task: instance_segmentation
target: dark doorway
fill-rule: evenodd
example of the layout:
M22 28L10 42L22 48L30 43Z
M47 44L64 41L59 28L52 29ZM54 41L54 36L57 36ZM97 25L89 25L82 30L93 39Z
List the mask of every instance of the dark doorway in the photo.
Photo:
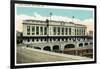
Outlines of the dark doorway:
M65 45L65 48L75 48L75 45L73 44L69 44Z
M79 47L83 47L83 43L81 43L80 42Z
M51 50L49 46L47 46L43 48L45 49L44 50L48 51L52 51Z
M39 47L33 47L36 49L42 49Z
M88 46L88 43L85 43L85 46Z
M54 45L53 47L53 51L55 51L59 50L59 46L58 45Z

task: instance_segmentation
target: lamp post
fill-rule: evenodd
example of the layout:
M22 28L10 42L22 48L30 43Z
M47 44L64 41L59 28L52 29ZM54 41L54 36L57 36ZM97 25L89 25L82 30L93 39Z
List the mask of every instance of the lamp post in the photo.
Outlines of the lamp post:
M49 24L51 20L52 13L50 11L50 20L46 19L47 27L47 41L48 43L49 36L49 32L50 32L49 28Z
M75 32L74 34L75 36L74 40L76 41L76 33L77 32L76 28L76 24L75 23L75 28L74 32ZM74 24L74 18L76 17L72 16L72 21Z
M49 30L49 21L50 20L46 19L47 27L47 32L46 30L47 34L47 42L48 42Z

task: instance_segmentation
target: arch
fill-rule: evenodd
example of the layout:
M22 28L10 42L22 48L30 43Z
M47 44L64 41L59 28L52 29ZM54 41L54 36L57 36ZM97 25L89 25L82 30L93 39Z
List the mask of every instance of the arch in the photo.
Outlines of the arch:
M64 50L66 48L75 48L75 45L73 44L68 44L64 46Z
M42 49L39 47L33 47L36 49Z
M80 42L79 47L83 47L83 43L81 43Z
M90 45L93 45L92 41L91 43L90 41Z
M47 46L43 48L43 50L50 51L51 51L51 50L50 46Z
M89 43L85 43L85 46L89 45L87 44Z
M53 51L59 50L59 48L60 50L59 45L54 45L53 47Z
M28 45L27 43L26 47L30 47L29 43Z

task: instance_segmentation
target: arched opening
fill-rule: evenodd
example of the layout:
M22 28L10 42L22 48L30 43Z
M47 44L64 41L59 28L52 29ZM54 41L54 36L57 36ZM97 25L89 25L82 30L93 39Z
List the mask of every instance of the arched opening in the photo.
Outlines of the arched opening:
M65 45L64 49L67 48L75 48L75 45L73 44L68 44L66 45Z
M50 47L48 46L46 46L46 48L45 46L43 50L50 51L51 51Z
M26 45L26 47L30 47L30 45Z
M53 51L55 51L55 52L59 50L59 45L54 45L53 47Z
M91 46L94 44L91 42L90 45Z
M85 46L88 46L88 43L85 43Z
M63 53L66 54L74 55L75 53L73 48L75 48L75 45L73 44L69 44L65 45Z
M81 43L80 42L79 47L83 47L83 43Z
M36 49L42 49L39 47L33 47Z

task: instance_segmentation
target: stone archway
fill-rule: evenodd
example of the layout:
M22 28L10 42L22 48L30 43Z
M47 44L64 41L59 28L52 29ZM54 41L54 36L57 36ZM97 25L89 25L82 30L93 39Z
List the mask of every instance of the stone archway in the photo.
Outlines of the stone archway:
M75 48L75 45L73 44L68 44L64 46L64 50L66 48Z
M80 42L79 47L83 47L83 43L81 43Z
M36 49L42 49L39 47L33 47Z
M56 51L60 50L59 45L54 45L53 47L53 51Z
M64 46L64 50L63 53L73 55L75 54L75 51L72 49L76 47L75 46L74 44L67 44Z
M85 43L85 46L88 46L88 43Z
M94 43L90 42L90 46L94 45L92 44Z
M42 49L44 50L49 51L51 51L51 50L50 46L46 46Z

